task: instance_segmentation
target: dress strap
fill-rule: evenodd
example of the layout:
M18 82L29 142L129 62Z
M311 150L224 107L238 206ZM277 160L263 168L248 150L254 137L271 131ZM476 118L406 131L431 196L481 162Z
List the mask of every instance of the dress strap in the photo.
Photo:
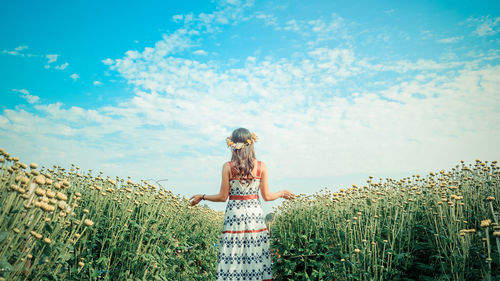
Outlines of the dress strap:
M258 161L257 172L257 178L259 178L260 180L261 176L261 171L262 173L261 168L261 161Z

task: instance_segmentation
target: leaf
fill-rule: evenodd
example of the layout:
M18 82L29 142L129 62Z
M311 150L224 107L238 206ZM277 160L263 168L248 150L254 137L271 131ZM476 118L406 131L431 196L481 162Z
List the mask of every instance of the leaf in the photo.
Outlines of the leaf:
M342 242L345 242L345 235L344 231L339 231L340 239L341 237Z
M58 258L58 261L65 262L70 259L71 259L72 255L69 253L63 253L65 254L61 254Z
M107 265L108 263L108 258L106 257L100 257L96 262L96 264L103 265Z
M9 233L5 231L3 232L1 232L0 235L0 242L3 242L9 235Z
M410 256L408 253L399 253L401 254L396 254L394 258L396 262L397 261L403 259Z
M4 259L5 260L0 261L0 271L13 271L13 266Z
M92 273L92 277L95 278L96 278L101 275L100 271L96 270L95 269Z
M453 242L450 240L452 239L450 239L446 236L442 234L439 234L439 238L444 240L449 243Z

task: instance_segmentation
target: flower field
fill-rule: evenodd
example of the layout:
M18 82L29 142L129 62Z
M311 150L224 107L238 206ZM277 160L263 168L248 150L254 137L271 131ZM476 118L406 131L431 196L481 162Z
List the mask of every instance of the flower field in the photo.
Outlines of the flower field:
M354 186L335 192L324 190L312 195L301 194L294 200L285 202L265 217L271 234L272 255L275 280L499 280L500 248L499 204L500 192L500 171L495 160L490 163L477 160L474 165L461 163L450 171L431 172L426 176L415 175L398 180L390 179L375 181L371 176L365 186ZM218 246L224 213L197 206L191 207L187 199L178 197L167 190L160 190L146 182L135 183L128 179L103 177L101 172L96 176L73 165L68 171L56 165L52 168L40 167L35 163L25 164L0 148L0 280L214 280Z
M75 165L68 171L59 167L38 169L35 163L27 165L0 149L0 254L0 280L209 280L213 278L216 265L216 247L222 227L223 213L200 207L190 207L187 199L174 196L171 192L157 189L147 183L134 183L129 180L104 178L83 173Z
M277 208L272 223L272 237L275 280L500 280L500 228L499 223L500 171L495 160L491 164L477 160L473 166L462 163L449 171L432 172L426 176L415 175L398 180L388 179L374 183L372 176L363 187L354 186L335 192L325 190L313 195L301 195Z

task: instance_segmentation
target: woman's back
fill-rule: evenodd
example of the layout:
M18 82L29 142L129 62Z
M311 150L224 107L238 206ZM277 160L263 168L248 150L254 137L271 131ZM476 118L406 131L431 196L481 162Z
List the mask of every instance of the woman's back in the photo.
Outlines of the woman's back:
M230 161L231 170L229 200L226 208L222 234L220 242L221 246L219 256L216 276L217 280L272 280L272 270L269 243L269 234L266 226L260 201L258 196L261 176L261 162L258 160L253 178L248 178L244 180L238 176L234 167Z
M223 229L220 241L220 245L216 275L217 281L224 280L255 281L272 280L272 271L270 251L270 237L267 229L259 196L259 190L264 201L272 201L280 198L293 199L295 195L287 190L282 190L278 192L270 192L267 181L268 173L265 163L256 160L254 148L254 144L257 140L257 136L244 128L237 128L226 140L227 145L232 150L231 161L223 164L220 192L216 195L196 194L191 197L192 205L198 204L202 200L208 200L216 202L224 202L229 198L225 211Z
M230 184L229 196L234 195L250 195L256 194L258 195L262 170L261 168L262 162L255 160L256 164L253 172L254 178L241 178L238 174L231 161L228 162L231 168L231 176L229 180Z

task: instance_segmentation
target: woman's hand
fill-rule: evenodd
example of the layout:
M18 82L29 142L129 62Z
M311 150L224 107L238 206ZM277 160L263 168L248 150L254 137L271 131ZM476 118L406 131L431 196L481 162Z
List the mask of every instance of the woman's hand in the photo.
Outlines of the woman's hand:
M281 195L282 198L290 200L290 199L294 199L295 198L295 194L287 190L283 190Z
M200 194L195 194L197 195L193 195L189 200L191 201L191 206L193 206L199 203L202 199L202 195Z

